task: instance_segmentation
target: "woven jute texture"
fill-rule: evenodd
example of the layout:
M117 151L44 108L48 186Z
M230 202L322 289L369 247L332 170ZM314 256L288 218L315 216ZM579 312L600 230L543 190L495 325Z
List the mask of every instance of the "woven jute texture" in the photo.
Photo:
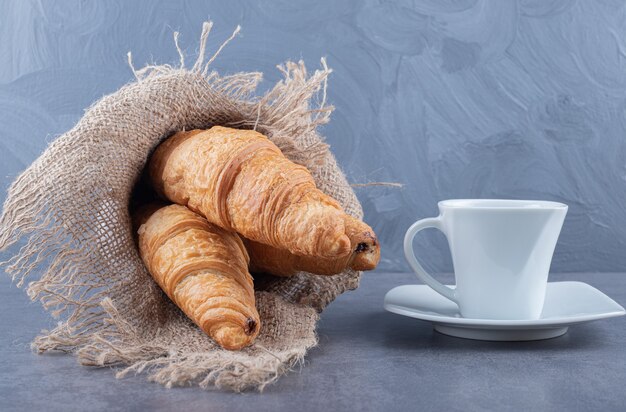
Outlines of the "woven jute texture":
M301 273L291 278L267 278L256 280L256 300L263 327L254 345L239 352L223 351L166 298L147 272L135 246L128 209L130 196L154 147L176 131L220 125L229 127L255 129L269 137L289 159L310 169L319 188L339 201L348 213L362 219L362 209L331 152L315 129L328 121L332 107L325 105L326 79L330 72L322 59L322 68L308 75L303 63L287 63L279 67L285 77L263 96L254 94L261 73L240 73L223 77L209 68L216 55L205 60L205 45L212 23L203 24L199 57L192 67L186 68L182 52L180 66L154 65L133 71L137 79L92 105L75 127L52 142L42 155L11 184L0 221L0 249L20 243L24 246L2 265L19 287L29 280L27 291L31 299L40 301L60 321L54 329L42 331L32 344L36 351L67 351L75 354L82 365L113 366L120 378L130 373L144 373L149 379L167 386L184 385L215 386L236 391L262 388L303 361L306 351L317 344L315 329L319 312L345 290L358 287L360 272L348 271L330 278Z

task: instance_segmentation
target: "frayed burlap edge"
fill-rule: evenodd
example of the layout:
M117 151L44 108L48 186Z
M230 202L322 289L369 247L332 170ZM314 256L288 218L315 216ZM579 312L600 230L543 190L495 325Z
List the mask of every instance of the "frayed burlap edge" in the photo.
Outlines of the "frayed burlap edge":
M146 373L149 379L167 386L196 385L206 388L213 386L239 391L251 388L260 390L303 361L306 351L317 344L315 329L319 311L344 291L358 287L360 272L349 271L333 277L317 277L302 273L288 279L270 279L256 295L261 314L271 320L265 327L273 332L242 352L227 352L213 345L186 319L171 320L185 333L169 336L157 327L142 331L146 323L183 315L169 302L157 300L161 293L146 273L133 246L127 207L131 191L125 189L134 185L150 152L161 139L178 130L215 124L259 130L270 137L291 160L309 167L321 190L338 199L348 213L362 219L362 210L327 146L316 132L316 127L328 121L333 107L326 105L326 80L330 71L322 59L323 68L309 76L302 62L278 66L286 78L261 98L252 97L261 77L261 73L243 73L222 77L208 68L221 50L239 31L239 27L209 60L205 60L205 47L212 24L208 22L203 25L198 59L190 70L185 69L184 56L178 45L178 32L173 35L180 57L180 66L150 65L135 71L129 52L129 62L137 80L92 105L74 128L56 140L9 188L0 222L0 251L25 238L27 243L2 266L20 288L32 273L42 273L39 279L28 284L27 293L32 300L39 300L52 315L62 319L53 330L43 332L33 341L33 348L40 352L57 350L75 353L80 363L92 366L120 365L117 376L122 377L130 373ZM200 107L194 107L191 114L185 112L172 115L158 107L149 107L171 83L179 85L195 84L208 95L197 96L199 102L209 102L216 98L225 108L213 118ZM113 157L123 149L133 161L116 174L119 187L110 184L107 156ZM137 121L143 121L142 135L150 138L120 141L106 135L119 136L120 129L137 127ZM77 161L84 168L65 172L57 163L65 158ZM138 281L152 299L125 295L125 291L137 287ZM132 113L138 100L146 107L139 117L125 114ZM311 101L321 90L321 100L311 109ZM117 124L112 124L105 116L115 113ZM93 153L84 153L84 147L98 149ZM193 350L196 343L207 350ZM115 229L117 238L111 239L110 232ZM164 101L169 105L177 105L176 101Z

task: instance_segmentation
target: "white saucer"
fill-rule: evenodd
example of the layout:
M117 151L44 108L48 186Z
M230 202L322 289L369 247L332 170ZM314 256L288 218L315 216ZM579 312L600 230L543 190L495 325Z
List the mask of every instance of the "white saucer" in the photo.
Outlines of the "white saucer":
M547 339L557 337L566 333L570 325L624 315L625 309L603 293L591 286L581 282L568 281L548 283L542 316L535 320L509 320L475 319L461 317L457 305L437 293L426 285L405 285L394 288L385 295L384 306L386 310L398 314L432 322L435 330L446 335L479 340L502 341L521 341Z

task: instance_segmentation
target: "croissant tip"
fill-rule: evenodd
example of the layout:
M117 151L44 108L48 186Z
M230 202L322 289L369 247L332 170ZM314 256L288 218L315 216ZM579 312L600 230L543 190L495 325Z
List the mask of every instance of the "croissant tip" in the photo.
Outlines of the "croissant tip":
M354 249L355 257L351 265L351 269L363 271L375 269L380 259L380 245L375 235L369 232L365 232L363 237L364 237L363 241L358 243Z
M251 335L255 333L257 326L257 322L252 318L247 318L246 323L245 333L248 335Z
M368 245L366 242L362 242L358 243L355 249L355 252L358 253L364 252L368 250L369 246Z
M362 234L363 241L359 242L354 249L354 253L359 253L371 251L377 249L378 243L377 239L375 235L369 232L366 232Z

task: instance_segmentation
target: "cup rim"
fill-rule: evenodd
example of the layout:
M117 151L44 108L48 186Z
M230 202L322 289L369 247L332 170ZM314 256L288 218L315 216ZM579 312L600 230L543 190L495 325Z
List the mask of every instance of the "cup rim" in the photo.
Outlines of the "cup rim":
M559 202L544 200L503 199L448 199L437 202L440 208L463 209L478 209L501 210L534 210L557 209L568 209L568 205Z

